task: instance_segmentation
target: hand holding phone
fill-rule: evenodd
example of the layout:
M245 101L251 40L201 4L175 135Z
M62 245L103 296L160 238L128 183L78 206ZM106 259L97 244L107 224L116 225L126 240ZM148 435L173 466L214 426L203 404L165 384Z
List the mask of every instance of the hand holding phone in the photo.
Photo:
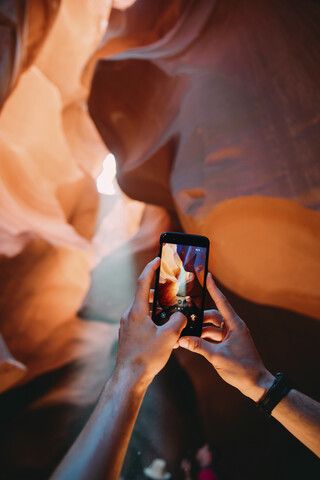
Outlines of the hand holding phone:
M202 236L171 232L164 232L160 238L160 251L159 255L161 259L160 267L157 271L153 307L153 321L158 325L162 325L167 322L172 314L177 311L182 312L187 318L187 324L181 335L201 336L208 261L209 247L209 238Z

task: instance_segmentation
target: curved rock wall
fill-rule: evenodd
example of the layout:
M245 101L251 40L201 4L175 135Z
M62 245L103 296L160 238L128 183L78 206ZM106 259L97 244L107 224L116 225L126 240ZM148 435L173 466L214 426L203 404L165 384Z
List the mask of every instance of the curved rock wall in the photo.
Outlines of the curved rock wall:
M301 1L228 0L211 2L199 0L186 2L183 11L169 31L151 44L131 45L121 30L117 39L118 53L110 58L103 58L98 62L93 78L89 102L90 112L101 135L116 154L119 164L118 179L127 195L176 210L185 231L207 235L212 242L210 268L224 285L251 301L281 307L320 318L320 216L319 109L320 103L319 4L313 0ZM114 39L107 39L101 53L106 52Z
M133 293L138 272L157 252L159 236L162 230L177 229L208 235L212 243L210 267L245 320L270 371L286 370L306 393L317 399L316 379L319 375L317 357L320 309L319 137L319 3L315 0L118 0L114 2L102 0L3 0L0 5L0 286L0 392L16 387L0 396L1 474L10 478L48 478L85 422L114 363L119 319ZM222 448L221 466L226 478L276 478L285 471L291 478L312 475L316 459L276 424L266 426L240 394L221 382L204 359L179 350L149 389L135 429L124 468L125 478L132 478L157 455L168 459L168 469L178 472L182 450L196 443L203 427L209 439ZM145 205L120 196L99 198L95 182L109 148L117 156L119 184L129 196L154 205ZM125 217L129 217L130 229L127 235Z
M87 348L83 331L87 329L75 316L89 285L89 273L93 260L91 240L95 230L98 201L95 179L108 151L101 141L87 112L86 99L89 90L81 84L81 73L91 53L97 46L105 30L112 2L82 2L82 8L73 0L43 2L31 0L27 2L16 0L1 3L1 48L6 54L1 57L0 67L1 71L0 92L3 105L0 117L0 257L1 310L0 331L3 336L0 346L0 391L7 389L21 379L25 381L68 362L80 354L75 345L80 341Z
M71 312L60 313L63 320L75 314L88 288L98 199L94 181L106 152L87 112L87 98L90 87L89 109L101 136L118 158L118 182L129 196L176 211L185 231L208 235L212 242L210 266L218 279L236 293L255 302L279 306L320 319L320 260L319 239L320 171L317 153L319 146L319 55L317 31L320 9L316 2L216 1L137 2L125 11L114 9L104 35L112 3L88 1L80 10L75 1L53 2L16 2L1 3L1 48L6 54L1 57L1 101L4 105L0 117L1 180L0 229L3 294L1 331L5 332L7 346L19 357L16 364L4 346L2 357L22 371L17 376L25 376L24 357L37 346L36 335L20 349L10 333L33 320L12 307L14 290L24 289L18 303L25 311L33 312L37 303L28 290L41 292L46 282L26 273L26 260L31 258L37 264L39 254L45 264L50 257L41 253L43 248L84 267L80 276L69 273L68 282L75 293ZM42 328L50 330L49 321L44 319Z

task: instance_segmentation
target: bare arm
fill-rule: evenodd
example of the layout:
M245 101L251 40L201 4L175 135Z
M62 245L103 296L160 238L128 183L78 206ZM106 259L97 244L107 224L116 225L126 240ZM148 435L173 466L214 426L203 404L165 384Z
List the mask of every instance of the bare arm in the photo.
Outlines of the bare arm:
M135 297L130 307L121 320L119 334L119 342L116 366L113 374L105 386L95 409L87 424L51 478L53 480L87 479L98 480L114 480L119 477L127 448L140 406L149 384L166 363L181 332L186 323L186 318L180 313L175 313L166 324L160 327L155 325L149 315L149 291L152 277L160 262L158 258L146 266L139 279Z
M136 384L134 377L130 377L129 372L123 372L122 376L113 375L106 384L96 407L87 424L66 456L53 475L51 480L89 479L115 479L119 477L122 465L133 428L145 391L144 387Z
M283 425L297 438L320 458L320 404L311 398L296 390L291 390L288 394L273 410L272 415Z
M217 287L209 273L207 284L208 291L215 302L218 310L206 311L202 338L186 337L179 339L178 344L182 347L203 355L214 367L219 375L228 383L256 402L258 402L273 383L274 377L264 366L251 337L249 330ZM320 404L307 396L295 390L291 390L278 404L272 411L272 415L297 438L318 456L320 457Z

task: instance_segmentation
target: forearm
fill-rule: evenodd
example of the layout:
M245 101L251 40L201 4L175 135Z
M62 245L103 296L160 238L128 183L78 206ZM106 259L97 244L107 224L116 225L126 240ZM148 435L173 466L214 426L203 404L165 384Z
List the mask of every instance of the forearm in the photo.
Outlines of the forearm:
M139 409L147 387L135 379L127 372L115 372L104 388L98 403L93 413L85 427L68 453L53 475L51 480L69 480L74 477L78 480L93 479L114 480L119 477L127 448Z
M96 407L87 424L50 480L115 480L119 477L130 438L144 395L149 384L157 373L162 369L168 360L174 346L187 322L186 316L176 311L165 325L158 327L152 320L149 314L149 295L152 278L160 264L160 259L156 258L146 266L139 278L134 299L130 307L121 318L119 332L119 339L115 372L107 383Z
M179 339L179 345L202 355L210 361L220 376L228 383L256 402L259 402L272 385L275 377L266 369L254 344L249 330L217 287L214 282L211 275L208 275L207 288L219 311L212 310L210 315L206 316L207 323L204 327L201 339L192 337ZM316 454L320 457L320 404L295 390L291 390L275 407L272 411L272 415L297 438Z
M320 404L314 400L294 389L292 389L276 406L272 412L272 416L277 420L298 439L320 458ZM271 385L274 378L267 370L261 377L257 383L256 388L250 392L250 398L256 402L258 402Z
M283 425L297 438L320 458L320 406L317 402L296 390L291 390L273 410L272 415L275 418Z

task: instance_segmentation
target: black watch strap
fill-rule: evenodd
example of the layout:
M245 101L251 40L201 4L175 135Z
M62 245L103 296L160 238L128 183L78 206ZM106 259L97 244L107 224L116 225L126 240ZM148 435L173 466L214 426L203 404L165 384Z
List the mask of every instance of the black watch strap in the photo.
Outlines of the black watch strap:
M288 393L294 386L291 380L283 373L277 373L273 383L266 393L263 396L260 401L256 404L257 408L265 413L269 418L271 415L271 413L274 408Z

